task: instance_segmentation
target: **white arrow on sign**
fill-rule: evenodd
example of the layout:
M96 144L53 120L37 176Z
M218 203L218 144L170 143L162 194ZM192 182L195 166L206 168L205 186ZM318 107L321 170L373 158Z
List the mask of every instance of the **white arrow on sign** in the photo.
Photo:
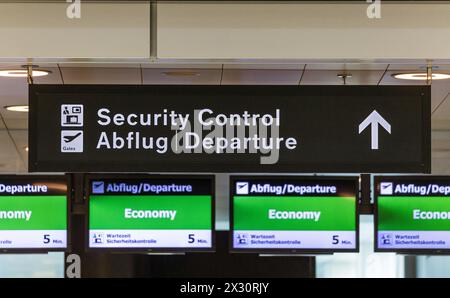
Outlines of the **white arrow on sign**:
M361 134L370 124L371 126L371 149L373 150L377 150L379 149L378 144L378 125L381 125L390 135L391 133L391 126L375 109L365 120L360 123L359 128L359 134Z

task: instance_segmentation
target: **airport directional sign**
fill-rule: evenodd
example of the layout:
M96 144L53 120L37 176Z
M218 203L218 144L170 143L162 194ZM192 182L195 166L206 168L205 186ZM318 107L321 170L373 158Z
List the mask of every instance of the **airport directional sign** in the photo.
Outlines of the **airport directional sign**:
M99 85L30 85L30 115L29 170L33 172L184 172L228 172L365 173L377 172L392 173L430 173L430 86L143 86Z

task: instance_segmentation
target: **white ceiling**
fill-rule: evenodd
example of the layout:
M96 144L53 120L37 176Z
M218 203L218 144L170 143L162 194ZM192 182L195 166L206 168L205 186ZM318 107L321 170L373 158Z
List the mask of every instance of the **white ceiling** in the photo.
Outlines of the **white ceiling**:
M221 68L208 68L204 69L196 68L172 68L168 69L152 68L142 68L142 78L144 84L172 84L195 85L215 85L220 84L222 71Z
M75 67L61 67L61 76L63 79L64 84L92 84L92 82L96 82L96 84L141 84L141 68L97 68Z
M338 70L306 70L300 83L300 85L343 85L343 79L337 76L339 74L343 74L347 75L346 82L347 85L378 85L380 81L383 76L384 70L344 70L346 71Z
M52 71L49 76L34 79L34 83L39 84L190 84L231 85L340 85L344 83L337 75L341 73L352 74L345 82L349 85L399 85L412 84L407 81L400 81L392 77L394 73L404 71L424 71L424 65L396 64L344 64L340 63L292 64L243 64L239 63L219 64L129 64L107 63L101 64L83 63L40 64L40 68ZM28 126L26 113L17 113L6 111L3 107L7 105L27 104L28 98L28 88L26 79L0 77L0 172L8 172L13 173L26 171L27 153L24 149L27 144ZM432 82L432 89L432 165L433 173L440 174L450 174L450 80ZM450 65L439 65L438 70L450 73ZM15 68L20 65L0 64L0 69Z
M303 71L301 70L292 70L258 69L225 69L225 67L223 71L222 82L223 85L298 85L301 79Z

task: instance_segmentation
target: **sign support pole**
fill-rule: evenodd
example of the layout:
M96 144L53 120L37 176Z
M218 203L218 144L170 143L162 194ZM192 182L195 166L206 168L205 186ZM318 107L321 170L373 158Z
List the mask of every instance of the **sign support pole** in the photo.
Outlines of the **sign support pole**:
M158 58L157 53L157 2L155 1L151 1L150 4L150 61L157 61Z
M432 65L430 62L427 67L427 85L430 85L431 87L432 81Z
M371 175L369 174L361 174L360 179L360 197L359 201L360 209L360 214L373 214L373 205L371 201Z
M32 65L27 65L27 80L29 85L33 85L32 70Z
M71 211L70 215L71 225L71 230L69 234L71 238L70 241L70 252L65 253L65 277L67 277L67 271L69 265L67 261L69 255L73 254L77 254L80 258L81 262L81 268L83 268L84 254L85 241L84 237L85 233L85 219L86 213L84 201L84 174L78 174L66 174L70 176L70 189L68 189L69 202Z

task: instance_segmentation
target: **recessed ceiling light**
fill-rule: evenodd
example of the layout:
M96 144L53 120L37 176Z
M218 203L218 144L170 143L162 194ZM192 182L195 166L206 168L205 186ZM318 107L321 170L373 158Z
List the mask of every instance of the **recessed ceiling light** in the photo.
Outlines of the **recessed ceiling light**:
M393 74L392 76L397 79L410 80L426 81L428 77L426 72L421 72L419 73L401 73ZM434 80L450 79L450 74L438 73L432 73L432 75L431 79Z
M200 73L192 71L165 71L167 72L162 72L163 75L173 77L188 77L199 76L200 74Z
M27 77L29 72L25 69L7 69L5 70L0 70L0 76L5 77L13 77L18 78ZM32 77L39 77L46 76L51 72L47 70L39 70L36 69L32 70Z
M27 153L29 151L29 147L27 146L25 146L24 149Z
M27 105L13 105L9 106L5 106L4 108L9 111L18 112L29 112L29 106Z

